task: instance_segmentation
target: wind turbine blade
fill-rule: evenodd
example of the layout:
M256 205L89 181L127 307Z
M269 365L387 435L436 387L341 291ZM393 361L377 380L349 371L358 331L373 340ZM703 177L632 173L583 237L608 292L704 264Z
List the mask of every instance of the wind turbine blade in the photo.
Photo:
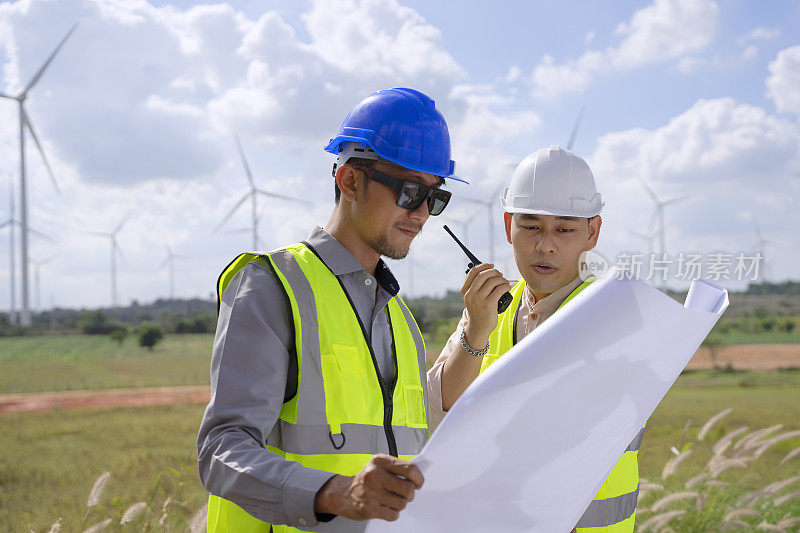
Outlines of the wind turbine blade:
M0 229L1 229L11 224L12 224L13 221L9 219L1 224L0 225Z
M662 205L667 205L691 198L687 195L670 199L663 202L662 201Z
M246 194L228 213L222 220L221 222L217 224L213 230L215 234L230 218L235 212L253 193L252 191Z
M15 98L7 94L0 92L0 98L4 98L13 99Z
M566 147L568 150L572 151L574 144L575 139L582 119L583 114L585 110L585 106L582 106L576 119L573 129L571 133Z
M505 184L506 183L500 183L497 187L493 192L491 196L489 201L490 203L494 200L499 200L499 192L504 188Z
M649 239L649 236L647 235L633 230L629 230L630 233L635 236L645 240Z
M158 269L161 269L169 263L170 259L169 255L167 258L166 258L159 264Z
M461 196L460 199L473 203L484 205L488 204L487 203L486 201L474 199L469 197Z
M251 189L255 189L254 181L252 175L248 162L245 155L238 135L235 135L235 138L237 146L247 177L251 187Z
M252 228L241 228L237 229L227 230L223 233L230 234L252 233Z
M126 213L118 224L115 228L112 233L112 235L116 235L128 221L130 218L131 213L129 212L127 213Z
M114 238L112 235L112 245L117 253L118 253L121 259L127 264L127 260L118 243L115 236Z
M20 105L20 110L22 114L24 122L33 138L42 158L51 180L52 185L59 195L61 192L56 180L53 172L50 166L40 141L38 136L24 108L24 105Z
M55 49L29 82L21 94L25 95L38 82L46 69L67 40L78 26L77 21L67 33Z
M54 259L58 256L58 254L54 254L42 260L38 263L41 265L44 265L48 263Z
M308 204L308 202L304 200L299 199L266 191L262 189L256 189L256 193L257 192L268 197L277 198L297 203Z
M28 232L39 237L49 241L53 243L56 243L57 241L49 236L36 230L32 228L28 228Z
M658 204L660 203L657 197L653 191L642 178L639 178L640 183L641 183L648 195L652 199L654 203Z
M476 211L466 219L463 223L464 226L467 227L481 214L481 211Z
M105 232L87 231L82 231L82 233L84 233L96 236L105 237L112 237L113 235L109 233Z

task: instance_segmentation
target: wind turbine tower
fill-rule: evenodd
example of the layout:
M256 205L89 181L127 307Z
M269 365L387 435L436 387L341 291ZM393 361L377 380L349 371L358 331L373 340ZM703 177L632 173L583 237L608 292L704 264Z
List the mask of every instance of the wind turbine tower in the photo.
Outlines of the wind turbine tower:
M165 248L167 252L167 255L158 268L163 268L164 266L168 266L169 278L169 298L174 300L175 294L175 287L174 264L175 259L185 259L185 256L174 254L169 244L165 244Z
M20 215L22 227L21 231L22 275L22 308L20 318L20 324L24 327L29 327L31 323L29 293L28 217L27 194L25 166L25 130L27 129L34 141L50 176L54 188L59 191L54 175L46 157L37 133L23 105L30 91L38 82L47 68L66 41L77 27L77 22L67 33L55 49L19 94L14 96L0 92L0 98L16 100L19 106L19 137L20 159Z
M52 255L42 260L37 260L31 257L30 259L33 264L35 268L35 284L36 306L37 310L42 311L41 302L40 279L40 273L41 267L45 265L49 262L56 257L56 255Z
M762 275L765 281L767 280L767 272L765 256L765 247L768 245L773 245L777 243L764 239L758 222L755 216L751 215L750 217L753 224L757 239L756 245L758 250L762 267Z
M111 266L111 303L113 307L118 307L117 272L117 265L116 260L118 255L124 258L121 249L117 240L117 236L128 219L128 215L126 215L119 223L112 232L86 232L90 234L101 237L109 238L111 246L110 252L111 256L110 264Z
M10 299L9 322L11 325L18 324L18 319L16 309L16 268L15 233L14 228L15 216L14 189L13 182L13 178L9 178L9 182L10 190L9 195L10 211L9 220L3 224L9 226L9 247Z

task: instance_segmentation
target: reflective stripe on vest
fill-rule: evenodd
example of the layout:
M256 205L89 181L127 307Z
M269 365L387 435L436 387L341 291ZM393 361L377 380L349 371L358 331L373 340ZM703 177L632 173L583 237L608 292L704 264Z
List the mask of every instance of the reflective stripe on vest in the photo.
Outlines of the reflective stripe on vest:
M387 319L392 333L396 375L393 389L382 386L377 365L354 307L338 279L308 245L301 243L263 255L244 254L232 262L219 278L220 295L235 274L251 261L258 261L264 269L275 274L290 302L297 357L297 393L283 404L278 420L264 443L266 449L311 468L346 475L355 475L375 453L393 453L404 459L410 459L420 451L427 438L424 344L421 333L405 303L397 295L387 303ZM211 495L209 499L208 532L240 531L269 532L270 524L254 518L230 501ZM286 525L271 525L273 532L302 531Z
M642 428L616 464L576 526L578 533L631 533L634 528L639 479L638 472L638 452L643 438L644 428ZM520 280L511 291L513 298L512 303L505 312L498 317L498 324L489 339L490 345L489 352L484 356L481 367L481 372L516 344L516 322L525 287L525 280ZM597 278L590 277L569 294L556 310L557 312Z

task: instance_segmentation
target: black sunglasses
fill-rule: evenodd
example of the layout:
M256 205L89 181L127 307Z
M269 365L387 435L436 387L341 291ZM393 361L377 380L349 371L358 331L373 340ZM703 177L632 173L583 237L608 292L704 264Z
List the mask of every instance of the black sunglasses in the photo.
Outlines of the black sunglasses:
M441 214L449 202L452 192L432 187L416 182L403 180L372 168L360 166L353 167L363 172L370 179L393 189L398 195L396 205L404 209L415 210L426 200L430 216L435 216Z

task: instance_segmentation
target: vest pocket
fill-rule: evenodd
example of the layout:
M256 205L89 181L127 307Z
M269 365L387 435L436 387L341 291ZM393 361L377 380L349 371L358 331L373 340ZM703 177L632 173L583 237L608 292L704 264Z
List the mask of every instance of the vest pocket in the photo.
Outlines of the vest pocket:
M427 428L425 407L422 387L418 385L406 384L402 385L404 397L406 426L414 428Z
M330 353L321 353L321 362L325 400L326 417L332 434L336 435L341 433L341 424L346 422L357 423L370 423L368 409L366 375L360 352L356 346L331 343L330 348Z

